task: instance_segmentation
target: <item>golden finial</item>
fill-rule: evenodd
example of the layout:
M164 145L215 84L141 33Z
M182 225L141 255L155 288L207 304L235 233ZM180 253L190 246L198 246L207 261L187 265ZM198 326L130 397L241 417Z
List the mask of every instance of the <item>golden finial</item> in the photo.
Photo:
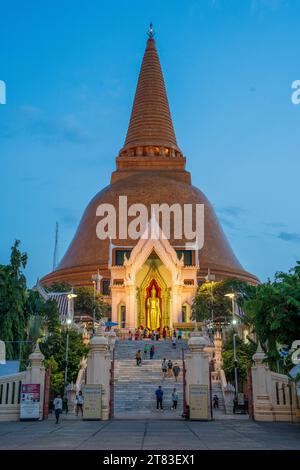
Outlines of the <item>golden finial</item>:
M150 39L152 39L153 38L155 33L154 32L152 21L149 26L148 33L147 33Z

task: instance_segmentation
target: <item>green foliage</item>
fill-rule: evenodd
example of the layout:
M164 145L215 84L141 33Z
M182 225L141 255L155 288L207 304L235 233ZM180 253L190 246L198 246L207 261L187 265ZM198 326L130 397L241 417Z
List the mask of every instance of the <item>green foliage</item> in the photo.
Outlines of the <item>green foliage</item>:
M215 282L209 282L201 284L198 288L192 307L192 318L201 321L213 318L212 317L212 310L213 312L213 317L215 322L226 322L231 320L232 316L232 302L230 298L225 296L225 294L232 293L236 294L237 303L241 303L244 298L248 296L249 288L247 284L235 279L226 279L226 280Z
M64 384L64 372L59 370L59 368L58 364L53 355L43 361L46 368L51 367L51 374L50 387L51 391L54 396L59 393L62 393Z
M243 308L247 316L247 321L253 325L254 331L266 352L269 364L273 369L277 369L278 361L283 366L283 370L289 368L288 361L281 361L278 351L278 344L285 344L290 346L293 341L300 338L300 263L297 261L297 265L287 273L280 272L276 273L275 278L273 282L269 281L252 289L252 297L244 302Z
M86 287L79 287L75 289L75 293L77 296L74 300L74 306L75 314L79 316L93 316L94 302L94 287L84 286ZM108 305L104 302L103 298L100 294L96 292L95 301L95 316L98 321L100 319L107 314Z
M252 357L255 352L257 348L257 344L250 340L248 343L243 342L237 335L236 338L236 351L238 374L238 380L241 385L247 376L247 372L251 367L253 362ZM228 337L224 345L222 354L223 360L223 367L227 380L234 384L234 359L233 336L233 330L228 335Z
M10 263L7 265L0 265L0 338L6 342L6 352L8 360L17 358L22 351L23 345L9 342L10 341L25 341L27 334L28 311L25 307L27 299L26 279L22 271L26 267L27 259L27 255L19 250L19 240L16 240L11 249Z
M40 344L41 350L45 357L45 364L51 364L52 368L52 382L53 392L62 392L64 377L64 373L66 362L66 352L67 330L65 327L62 331L56 331L48 337L46 342ZM82 334L73 329L69 329L68 367L67 383L75 382L77 377L82 357L86 355L88 351L88 347L83 343Z
M52 283L48 289L46 289L50 292L70 292L72 288L73 287L69 284L65 282L59 282L61 283L56 282L58 283Z

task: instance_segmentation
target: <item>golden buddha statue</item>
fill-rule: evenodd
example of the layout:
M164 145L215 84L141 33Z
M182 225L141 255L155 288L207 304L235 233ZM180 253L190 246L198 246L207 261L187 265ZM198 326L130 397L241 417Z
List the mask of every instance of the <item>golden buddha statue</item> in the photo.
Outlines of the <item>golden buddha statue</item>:
M160 301L158 297L156 297L156 290L154 286L153 286L151 290L151 295L152 296L147 299L147 327L151 330L157 330L160 326L161 313L160 308Z

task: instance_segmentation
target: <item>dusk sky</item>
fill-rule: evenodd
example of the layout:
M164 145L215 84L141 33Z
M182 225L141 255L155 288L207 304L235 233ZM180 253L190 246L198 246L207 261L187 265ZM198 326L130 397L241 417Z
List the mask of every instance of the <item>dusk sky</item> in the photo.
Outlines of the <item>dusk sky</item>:
M43 1L0 0L0 79L5 81L7 89L7 103L0 106L0 170L1 208L0 263L8 263L11 245L16 238L21 240L21 248L29 257L26 273L30 287L40 277L51 271L54 245L55 221L59 222L59 259L63 256L74 234L86 205L95 194L109 183L117 155L124 142L140 66L146 43L148 24L153 21L157 47L164 74L177 140L187 159L187 170L191 172L193 185L200 188L213 204L232 247L244 268L264 281L278 270L289 270L300 258L299 182L300 174L300 106L292 103L292 82L300 78L300 1L278 0L177 0Z

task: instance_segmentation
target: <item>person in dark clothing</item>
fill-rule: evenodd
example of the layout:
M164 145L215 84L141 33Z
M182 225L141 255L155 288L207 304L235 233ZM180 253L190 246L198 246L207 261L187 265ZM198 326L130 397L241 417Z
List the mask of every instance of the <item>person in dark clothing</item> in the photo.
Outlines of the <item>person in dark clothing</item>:
M173 374L176 382L178 381L178 377L180 372L180 368L177 363L176 361L173 367Z
M141 365L142 360L141 357L141 352L139 349L136 353L136 364L137 366Z
M219 400L217 395L214 395L213 398L213 407L214 409L218 409L219 407Z
M67 415L68 413L68 399L65 395L63 398L63 410L64 410Z
M157 406L157 411L160 407L161 411L163 408L163 393L164 393L161 386L159 386L155 393L156 394Z
M153 359L154 354L155 350L154 345L152 345L150 351L150 359Z

